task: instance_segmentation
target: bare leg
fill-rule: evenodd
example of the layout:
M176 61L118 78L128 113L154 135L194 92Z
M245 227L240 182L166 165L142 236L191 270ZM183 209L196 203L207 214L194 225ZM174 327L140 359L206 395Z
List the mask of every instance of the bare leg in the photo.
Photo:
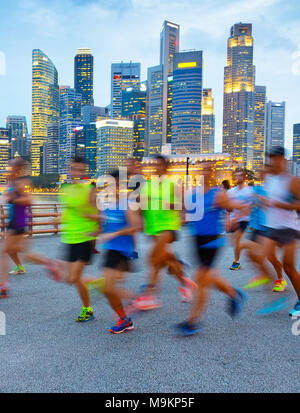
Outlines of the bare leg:
M296 258L296 252L297 244L295 241L294 243L287 245L283 247L283 266L284 270L288 276L295 290L298 297L299 300L300 298L300 274L297 272L295 264Z
M88 291L86 286L82 280L80 278L83 272L86 265L84 262L80 261L76 261L76 262L70 264L69 271L69 273L67 281L71 284L73 284L76 288L82 301L84 307L90 307L90 303Z

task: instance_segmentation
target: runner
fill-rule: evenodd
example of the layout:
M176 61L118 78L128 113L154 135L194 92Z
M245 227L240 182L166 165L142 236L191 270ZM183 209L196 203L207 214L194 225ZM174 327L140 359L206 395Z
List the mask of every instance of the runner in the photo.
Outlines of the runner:
M296 292L298 299L294 307L289 314L291 316L300 316L300 276L295 267L296 257L297 241L299 237L297 218L296 212L299 208L300 202L300 179L291 175L286 170L286 165L285 152L283 147L275 147L270 150L269 156L273 174L266 177L265 184L265 190L267 194L267 198L261 198L267 208L266 213L268 230L264 239L263 248L263 254L267 257L271 254L277 244L282 249L283 255L283 268L290 280ZM272 303L263 309L259 311L260 315L270 313L284 307L284 300L282 299L279 307L278 302Z
M5 195L6 202L8 206L8 220L7 231L4 237L1 264L1 273L0 298L5 298L9 296L8 269L8 256L12 259L16 266L13 270L9 272L9 275L25 274L25 267L20 260L19 253L23 251L24 247L24 238L27 232L28 218L29 215L28 210L31 204L31 200L28 191L30 185L30 181L26 176L27 163L21 158L17 158L10 162L11 171L8 178L10 186L9 190Z
M203 325L197 321L203 314L207 306L211 290L214 287L225 294L229 297L229 314L234 317L240 314L247 299L246 295L242 290L232 287L226 279L218 276L217 271L214 267L217 255L224 244L223 229L223 209L235 209L248 213L249 209L246 204L232 200L228 196L228 192L215 188L210 188L210 181L212 173L212 168L210 162L203 168L204 184L204 188L196 188L198 197L202 197L204 207L203 216L200 220L190 221L191 232L194 238L199 264L197 269L195 278L198 288L194 298L191 311L187 320L175 326L176 332L181 335L192 335L203 331ZM195 191L193 191L193 205L197 200Z
M77 156L71 163L71 175L72 183L63 185L60 197L60 202L64 208L62 216L62 233L61 238L62 242L65 246L65 257L63 263L61 263L61 279L75 286L83 303L81 314L76 319L77 322L84 322L94 318L93 310L90 305L89 295L86 287L81 278L82 273L91 260L92 252L96 236L91 235L99 230L99 218L95 219L99 212L96 206L96 186L85 183L84 179L86 172L86 162Z
M240 263L240 259L241 249L240 244L244 233L249 223L250 217L249 215L244 215L239 211L233 211L231 214L231 228L230 232L233 232L232 240L234 247L234 260L230 268L232 270L238 270L241 268ZM252 188L246 185L246 172L243 170L237 170L234 174L234 178L237 182L236 186L228 190L228 196L233 200L247 203L251 203L252 198L253 194L252 192Z
M101 290L107 298L110 306L117 315L119 319L115 325L111 327L110 332L114 334L119 334L127 330L134 330L132 319L127 315L122 302L123 299L130 300L136 298L136 294L126 289L119 287L119 283L123 281L126 273L130 271L131 267L131 259L135 247L133 235L142 229L140 213L129 208L125 210L121 209L119 202L119 171L117 170L109 174L115 179L116 187L116 204L107 205L101 215L101 221L103 232L99 239L108 240L101 247L105 252L102 277L98 280L89 277L84 279L88 287L92 286Z
M144 225L144 230L147 235L151 236L152 240L152 247L149 256L150 272L148 280L148 284L143 287L143 293L139 298L137 304L141 310L148 310L160 307L161 303L156 297L161 269L166 267L169 273L176 277L181 285L179 289L183 301L187 302L191 301L195 285L184 273L184 263L178 259L171 249L171 244L176 241L178 232L181 228L181 213L182 207L176 198L176 190L174 182L167 177L168 159L161 155L155 156L155 164L157 181L149 181L145 183L141 190L141 202L143 211Z

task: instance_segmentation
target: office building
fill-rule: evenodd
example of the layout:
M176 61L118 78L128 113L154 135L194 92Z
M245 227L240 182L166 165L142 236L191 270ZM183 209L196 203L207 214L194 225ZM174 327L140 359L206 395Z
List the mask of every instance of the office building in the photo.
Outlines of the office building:
M254 132L253 157L253 171L257 173L263 167L265 158L266 134L266 86L255 86L255 109Z
M170 92L168 78L173 75L173 64L174 54L179 52L179 46L180 26L168 21L164 21L161 31L160 38L160 64L163 68L163 79L162 114L162 145L166 144L171 142L170 125L172 111L172 107L170 107L169 92Z
M60 108L59 131L59 159L58 163L59 167L59 174L63 176L63 178L69 178L69 167L71 159L75 156L75 129L81 125L81 114L82 98L81 94L76 93L73 89L68 86L62 86L60 89Z
M285 102L276 102L268 101L267 105L266 124L266 148L269 149L275 146L284 146L285 136Z
M104 119L109 118L110 114L109 115L109 110L107 107L87 106L83 106L82 109L82 117L83 125L89 125L87 124L93 123L99 120L103 120Z
M11 149L10 136L9 131L5 128L0 128L0 184L6 184L7 182L7 173L8 163L10 158Z
M59 123L53 123L48 125L47 126L47 141L44 145L43 150L43 174L51 174L58 173L58 164L59 142Z
M32 174L35 176L41 174L41 166L40 162L41 158L41 149L47 140L47 125L58 122L59 114L59 99L58 76L57 70L51 60L39 49L34 49L32 56L32 128L31 151L31 160Z
M293 162L300 164L300 123L298 123L293 125Z
M147 82L148 86L148 97L147 120L147 151L149 155L160 153L162 146L162 107L163 85L163 65L148 68Z
M115 119L120 119L122 115L122 92L126 89L131 87L134 89L139 87L140 79L140 73L141 67L140 63L135 63L131 62L127 63L122 62L120 63L113 63L111 66L111 117Z
M25 116L16 116L12 115L7 117L6 122L6 128L9 132L11 140L11 157L20 156L26 158L28 154L27 150L26 141L28 132L26 118Z
M191 52L182 52L174 54L173 87L172 122L172 154L189 153L201 153L201 122L202 100L202 51L193 51Z
M78 50L74 60L74 87L75 93L82 95L82 106L88 105L92 106L94 104L93 93L93 69L94 59L90 49L87 48L85 49L82 48Z
M254 96L255 74L255 67L253 64L253 49L252 26L251 24L238 23L231 27L230 36L228 40L227 55L227 65L224 71L224 97L223 120L223 152L230 153L234 159L242 160L245 167L252 169L253 163L254 120Z
M214 101L212 97L212 89L203 89L202 104L202 126L201 153L214 153L215 139L215 124L214 105Z
M132 121L111 119L109 120L103 120L96 123L98 139L98 161L97 170L99 175L107 174L113 169L124 165L125 161L133 155L133 127L134 125Z

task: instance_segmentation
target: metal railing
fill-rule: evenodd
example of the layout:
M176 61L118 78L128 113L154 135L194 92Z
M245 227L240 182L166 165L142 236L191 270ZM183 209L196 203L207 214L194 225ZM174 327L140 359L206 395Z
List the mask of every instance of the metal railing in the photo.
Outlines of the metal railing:
M29 209L29 215L28 234L29 236L51 234L56 235L60 232L59 223L53 221L59 216L61 206L57 203L52 203L50 204L33 204ZM3 237L5 231L7 226L8 211L8 207L0 205L0 237ZM45 220L46 218L50 218L49 220Z

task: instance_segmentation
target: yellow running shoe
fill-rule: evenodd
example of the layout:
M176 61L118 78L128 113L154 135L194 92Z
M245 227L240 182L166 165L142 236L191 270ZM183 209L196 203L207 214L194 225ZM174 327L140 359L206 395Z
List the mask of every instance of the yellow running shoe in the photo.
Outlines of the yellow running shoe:
M243 287L246 289L250 289L259 287L263 285L265 285L271 282L272 280L266 276L262 275L259 275L249 280L248 284Z
M283 279L279 279L275 281L273 291L276 292L284 292L287 288L287 283L284 277Z

